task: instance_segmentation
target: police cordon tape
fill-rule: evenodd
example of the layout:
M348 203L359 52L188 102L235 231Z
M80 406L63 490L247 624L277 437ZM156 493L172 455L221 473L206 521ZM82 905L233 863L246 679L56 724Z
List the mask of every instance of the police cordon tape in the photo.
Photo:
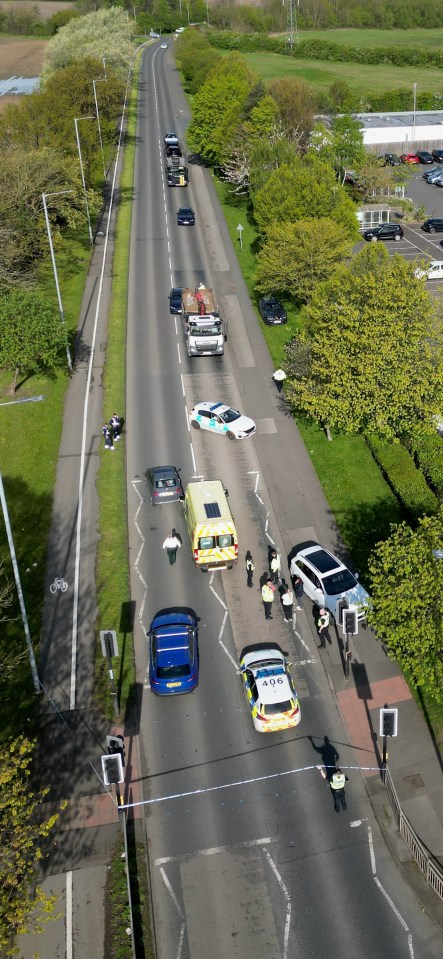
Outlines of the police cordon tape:
M152 799L143 800L132 803L126 803L118 804L113 800L120 810L125 809L130 809L142 806L155 804L178 799L193 797L236 787L250 785L260 782L279 778L315 769L319 770L326 769L336 769L336 766L330 766L314 764L306 767L301 767L254 778L227 783L211 787L207 787L190 791L173 794ZM380 767L350 766L339 765L341 770L368 771L381 772Z

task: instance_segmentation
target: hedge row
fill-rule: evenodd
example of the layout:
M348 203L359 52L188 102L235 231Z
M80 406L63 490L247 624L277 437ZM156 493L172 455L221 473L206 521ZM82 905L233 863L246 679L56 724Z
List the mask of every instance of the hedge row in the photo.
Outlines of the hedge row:
M438 498L443 500L443 439L438 433L428 436L419 436L407 437L402 440L403 443L413 457L418 467L424 475L429 485L435 493Z
M267 50L300 59L310 59L340 62L354 62L364 64L389 64L399 66L443 67L443 50L407 47L365 48L343 45L329 41L312 39L299 42L293 46L292 50L286 46L285 38L270 37L262 34L238 34L227 31L208 31L208 39L212 45L219 48L249 52L260 50Z
M399 443L388 442L372 434L366 436L366 441L374 457L391 488L411 518L416 521L424 515L431 515L437 512L439 508L439 501L427 484L424 475L416 466L413 458L406 448Z

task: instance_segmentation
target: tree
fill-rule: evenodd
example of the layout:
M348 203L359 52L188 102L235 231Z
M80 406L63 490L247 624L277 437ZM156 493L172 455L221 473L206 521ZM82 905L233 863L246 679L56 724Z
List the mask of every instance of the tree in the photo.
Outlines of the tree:
M392 170L384 165L384 161L374 154L366 154L363 162L358 171L358 176L357 180L358 186L363 192L364 197L369 199L388 191L389 187L393 185Z
M244 58L237 54L232 54L222 57L208 75L205 81L194 97L193 106L193 118L187 133L187 140L189 147L212 163L223 163L227 150L227 145L232 143L246 99L256 79L247 66Z
M278 110L274 100L268 96L264 96L256 105L251 108L248 116L237 128L232 145L228 148L222 170L222 178L235 186L234 192L238 194L244 194L248 192L250 179L251 157L257 144L264 143L271 144L277 141L283 135L278 118Z
M266 234L273 222L292 222L320 217L329 217L344 226L348 231L350 236L357 237L357 221L353 204L341 186L337 183L332 168L315 157L295 158L292 164L282 164L277 171L271 173L264 187L253 196L254 217L261 233Z
M114 58L129 67L133 58L133 48L128 33L128 19L125 11L116 7L111 7L107 9L101 9L71 20L48 43L42 77L44 83L51 74L60 69L87 56L102 61L102 57Z
M436 315L437 306L426 290L424 282L416 278L410 264L398 256L390 258L385 249L374 250L371 245L360 252L348 267L342 267L326 282L317 287L308 306L302 311L303 330L299 338L291 341L287 348L288 390L294 405L316 420L332 428L348 432L369 431L390 439L411 431L428 433L433 430L432 418L443 408L443 333ZM300 373L300 351L304 358L305 372Z
M313 155L333 166L335 157L334 144L334 138L332 132L324 123L318 122L313 128L310 135L308 147L308 155Z
M365 157L365 153L363 145L363 136L361 131L359 122L352 117L347 115L342 115L334 118L332 125L336 163L337 169L343 177L345 169L354 168L362 164Z
M53 909L55 897L47 897L39 887L34 887L37 865L44 857L40 842L47 837L58 818L58 813L40 821L39 811L48 789L32 790L29 785L30 767L35 744L23 736L7 744L3 743L0 777L0 949L3 955L12 955L14 951L13 940L18 932L27 932L30 926L39 928Z
M345 228L329 218L320 218L315 220L301 220L295 223L274 223L267 234L266 241L257 257L257 288L265 294L275 291L288 294L298 301L306 301L310 296L317 283L328 278L338 266L351 254L352 242Z
M404 523L394 528L391 535L386 541L379 543L371 555L369 565L371 580L371 605L368 615L368 621L384 644L390 658L396 660L402 669L406 670L415 686L426 688L426 693L441 704L443 681L442 637L443 633L443 562L433 556L432 549L441 549L443 541L443 512L438 515L421 519L414 531Z
M269 85L269 93L274 99L278 107L281 120L287 139L295 139L306 145L312 128L315 109L315 105L309 85L296 77L286 77L271 81Z
M261 189L265 186L272 172L279 169L283 164L292 165L296 158L297 152L295 144L283 138L277 137L272 143L267 140L256 142L252 149L250 157L250 191L252 198Z
M57 313L50 307L42 297L23 291L15 290L0 297L0 367L14 370L14 374L10 394L15 392L19 374L33 372L39 370L50 370L63 363L63 351L66 346L66 332Z

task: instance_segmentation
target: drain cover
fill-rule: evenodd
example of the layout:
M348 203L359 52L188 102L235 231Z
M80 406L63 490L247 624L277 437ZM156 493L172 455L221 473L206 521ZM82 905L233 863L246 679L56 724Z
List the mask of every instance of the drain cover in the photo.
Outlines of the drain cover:
M411 788L419 788L424 786L423 779L419 773L404 777L404 783Z

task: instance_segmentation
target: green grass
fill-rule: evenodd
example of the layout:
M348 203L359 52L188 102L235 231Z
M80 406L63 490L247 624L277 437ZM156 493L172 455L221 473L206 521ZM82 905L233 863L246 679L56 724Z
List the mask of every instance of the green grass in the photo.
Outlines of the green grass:
M423 91L437 93L443 90L443 72L437 68L401 67L384 64L375 66L355 63L300 59L293 59L277 54L264 51L251 53L242 53L249 66L265 81L288 76L294 76L303 80L311 86L314 93L326 93L333 82L340 80L347 83L353 93L359 94L363 97L367 95L368 90L375 94L389 90L406 88L411 91L411 110L413 105L413 81L417 83L417 93Z
M405 30L357 29L315 30L305 30L299 31L300 41L315 39L330 42L334 42L341 45L365 48L386 47L418 47L422 46L430 49L443 47L443 27L436 29L423 29L417 28Z

